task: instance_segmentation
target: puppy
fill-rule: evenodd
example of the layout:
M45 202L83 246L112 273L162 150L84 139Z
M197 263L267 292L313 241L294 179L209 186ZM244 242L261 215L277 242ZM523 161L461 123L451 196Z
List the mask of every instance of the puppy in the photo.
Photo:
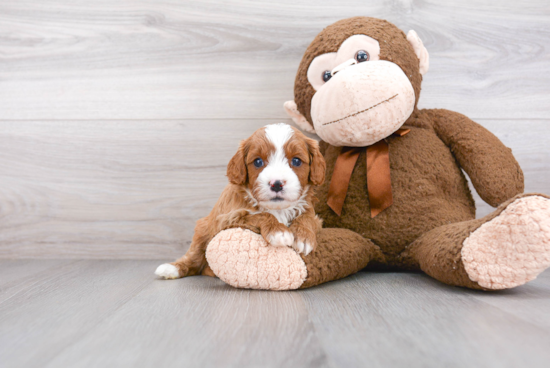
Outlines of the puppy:
M260 233L267 243L273 246L291 246L297 251L306 255L316 248L316 235L321 227L321 220L314 214L314 192L312 187L322 184L325 177L325 162L316 141L307 137L298 130L286 124L273 124L257 130L252 136L241 142L237 152L228 164L227 171L229 182L209 215L197 221L190 249L183 257L172 263L159 266L155 274L166 279L171 279L200 274L214 276L207 263L205 253L207 245L216 234L225 229L240 227Z

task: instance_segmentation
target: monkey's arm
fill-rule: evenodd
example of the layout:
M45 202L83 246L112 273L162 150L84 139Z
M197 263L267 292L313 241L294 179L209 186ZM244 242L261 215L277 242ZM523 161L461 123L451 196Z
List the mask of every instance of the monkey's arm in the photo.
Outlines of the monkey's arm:
M455 112L442 109L434 109L425 111L432 116L436 133L451 150L460 165L469 176L475 189L483 200L494 207L524 191L524 178L522 170L512 154L511 149L507 148L499 139L486 129L463 115Z

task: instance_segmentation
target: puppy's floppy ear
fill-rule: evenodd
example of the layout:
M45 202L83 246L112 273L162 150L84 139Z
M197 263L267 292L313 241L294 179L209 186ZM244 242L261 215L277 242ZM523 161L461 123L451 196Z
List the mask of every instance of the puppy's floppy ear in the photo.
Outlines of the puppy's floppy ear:
M232 158L229 163L227 167L227 176L230 183L238 185L244 185L247 181L247 167L245 161L245 141L242 141L236 154Z
M320 151L318 142L310 138L306 138L310 156L310 169L309 180L311 184L317 186L323 184L325 177L326 164L323 156Z

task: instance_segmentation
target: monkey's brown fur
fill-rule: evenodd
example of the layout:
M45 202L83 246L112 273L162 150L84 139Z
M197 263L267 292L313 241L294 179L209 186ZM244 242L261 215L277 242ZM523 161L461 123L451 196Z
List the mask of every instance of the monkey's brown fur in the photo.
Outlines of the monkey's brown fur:
M356 244L350 248L364 247L366 253L361 260L344 267L343 275L351 274L368 264L373 267L394 267L424 271L439 280L453 285L482 288L469 279L460 258L460 251L463 241L471 233L504 209L505 205L485 219L475 220L475 206L462 169L467 173L480 196L491 205L497 206L522 192L524 188L522 171L512 154L493 134L461 114L441 109L418 110L416 106L420 93L422 77L419 71L419 62L404 33L388 21L372 18L356 17L337 22L323 30L308 47L299 67L295 83L295 101L300 111L311 124L311 100L315 92L307 78L307 70L312 60L318 55L337 51L342 42L354 34L364 34L378 40L380 45L380 59L394 62L404 71L414 88L416 99L414 111L403 126L412 130L404 137L389 137L393 205L371 219L367 190L365 153L361 154L354 169L341 216L336 215L327 205L327 194L336 159L341 149L322 141L321 149L327 164L327 181L317 190L318 202L316 212L324 221L324 228L348 228L366 239L362 245L352 232L337 232L333 229L324 229L320 236L318 252L336 253L338 249L347 249L347 244ZM316 260L304 258L309 271L310 263L316 263L312 270L326 270L325 263L335 262L326 253ZM303 288L326 281L330 277L315 273L309 275ZM379 246L384 256L377 255Z

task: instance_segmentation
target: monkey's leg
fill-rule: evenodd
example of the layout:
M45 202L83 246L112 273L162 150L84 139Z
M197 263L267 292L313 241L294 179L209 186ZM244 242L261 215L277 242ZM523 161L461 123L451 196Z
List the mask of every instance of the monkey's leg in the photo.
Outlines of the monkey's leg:
M300 288L307 288L327 282L340 279L355 273L366 267L368 263L375 260L384 263L384 257L379 247L370 240L350 230L338 228L328 228L320 230L317 235L317 248L307 256L302 256L307 268L307 278Z
M506 289L516 287L534 279L550 265L550 199L544 195L523 194L517 196L503 204L496 210L484 218L446 225L432 230L415 241L402 254L403 263L416 263L422 271L438 280L451 285L488 290Z
M216 235L207 248L206 255L214 273L225 282L235 287L270 290L288 290L311 287L326 282L343 278L360 270L366 266L368 262L375 259L381 261L383 257L378 246L358 234L346 229L322 229L317 235L317 248L307 256L299 254L293 249L289 247L276 247L267 245L261 235L239 228L225 230Z

